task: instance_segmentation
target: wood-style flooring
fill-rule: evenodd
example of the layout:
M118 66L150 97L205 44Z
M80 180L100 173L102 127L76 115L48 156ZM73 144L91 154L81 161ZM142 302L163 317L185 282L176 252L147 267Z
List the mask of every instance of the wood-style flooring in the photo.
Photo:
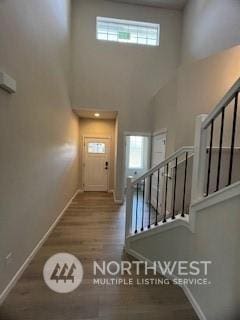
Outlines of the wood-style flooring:
M26 270L23 275L0 308L0 320L110 320L154 320L158 319L169 320L190 320L198 319L190 304L181 289L174 285L142 286L99 286L93 285L93 261L127 260L131 261L131 257L125 255L123 251L124 239L125 207L115 204L111 194L105 193L90 192L78 194L52 233ZM73 292L66 294L57 294L50 290L43 281L42 272L45 261L52 255L60 252L66 252L76 255L83 264L84 276L82 284Z

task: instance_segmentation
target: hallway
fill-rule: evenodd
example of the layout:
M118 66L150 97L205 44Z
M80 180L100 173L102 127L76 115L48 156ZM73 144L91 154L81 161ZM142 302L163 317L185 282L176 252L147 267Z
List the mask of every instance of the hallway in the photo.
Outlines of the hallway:
M0 309L0 320L7 320L87 320L134 319L138 320L149 319L153 320L160 319L167 320L176 319L191 320L198 319L182 290L173 285L157 286L131 286L94 286L92 282L93 275L92 266L92 261L130 260L130 257L126 257L123 252L124 234L124 218L125 212L124 207L114 204L112 195L108 193L79 193L74 200L57 226L31 263ZM84 272L83 283L74 292L67 294L57 294L51 291L45 284L42 278L42 271L45 261L52 255L61 252L66 252L76 255L83 264Z

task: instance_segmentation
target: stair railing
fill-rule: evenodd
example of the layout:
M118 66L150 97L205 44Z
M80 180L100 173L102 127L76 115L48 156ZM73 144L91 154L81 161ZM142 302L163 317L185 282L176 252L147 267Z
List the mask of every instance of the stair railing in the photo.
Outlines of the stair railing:
M239 137L237 142L237 126L240 124L238 112L238 99L240 88L240 78L239 78L221 100L209 115L207 115L202 123L201 130L201 136L204 137L202 144L202 159L200 165L204 166L206 162L206 178L203 186L202 195L206 197L211 194L230 185L240 179L240 177L237 172L239 169L239 164L235 157L237 150L239 153L239 148L240 144ZM215 161L213 161L213 153L217 156ZM223 158L223 152L225 152L225 158ZM216 169L213 175L214 166Z
M152 168L135 180L131 177L128 177L127 182L126 216L126 236L143 231L167 222L168 219L175 219L176 215L181 215L183 217L188 214L191 195L192 163L193 159L194 147L189 146L181 148L166 159Z
M240 138L238 130L240 131L240 115L238 115L238 99L240 88L240 77L229 90L209 115L199 115L196 119L194 147L183 147L156 166L152 168L140 177L134 180L131 176L127 180L126 224L126 237L132 234L140 232L165 223L170 219L175 219L176 215L180 214L183 219L189 211L189 207L193 204L213 193L240 181L239 159L236 160L236 153L240 159ZM230 145L223 146L227 137L230 141ZM216 129L218 120L220 120L218 133ZM214 162L213 154L216 150L217 156ZM229 156L223 158L223 150ZM214 167L216 168L216 174L212 174ZM153 187L155 184L155 195Z

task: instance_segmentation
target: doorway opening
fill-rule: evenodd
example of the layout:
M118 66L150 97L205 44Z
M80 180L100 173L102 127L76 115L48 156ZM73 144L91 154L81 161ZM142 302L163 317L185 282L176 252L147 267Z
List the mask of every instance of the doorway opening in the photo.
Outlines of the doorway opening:
M110 192L114 193L115 185L116 158L117 128L118 128L117 121L117 112L110 111L79 109L75 111L79 117L79 145L80 149L79 156L80 168L81 168L79 177L80 183L80 189L82 192L87 191L93 191Z
M132 177L136 178L140 176L148 169L149 169L150 163L150 140L151 142L150 136L134 135L127 135L126 138L126 146L125 169L125 181L128 176L132 176Z

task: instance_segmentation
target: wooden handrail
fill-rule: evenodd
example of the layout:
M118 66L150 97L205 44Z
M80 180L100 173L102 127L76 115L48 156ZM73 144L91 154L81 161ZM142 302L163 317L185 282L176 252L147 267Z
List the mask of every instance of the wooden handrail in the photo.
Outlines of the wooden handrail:
M234 97L236 93L240 91L240 78L237 79L237 80L229 90L220 101L212 111L212 112L209 113L202 125L203 130L204 129L207 129L211 122L213 120L221 113L222 109L226 107L231 101Z

